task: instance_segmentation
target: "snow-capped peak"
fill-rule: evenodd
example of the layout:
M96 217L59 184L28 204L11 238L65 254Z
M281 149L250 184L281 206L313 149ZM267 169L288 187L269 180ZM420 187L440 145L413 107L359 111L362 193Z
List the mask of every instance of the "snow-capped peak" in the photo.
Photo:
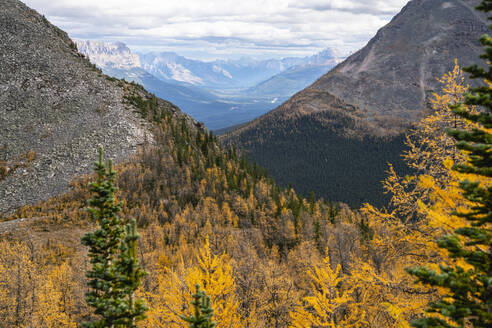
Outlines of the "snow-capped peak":
M91 62L102 68L130 69L136 67L141 67L139 56L137 54L133 54L129 48L124 43L118 42L113 43L107 42L77 40L76 43L79 51L90 58Z
M217 65L214 65L213 67L213 71L217 73L220 73L230 79L232 79L232 76L228 71L221 67Z

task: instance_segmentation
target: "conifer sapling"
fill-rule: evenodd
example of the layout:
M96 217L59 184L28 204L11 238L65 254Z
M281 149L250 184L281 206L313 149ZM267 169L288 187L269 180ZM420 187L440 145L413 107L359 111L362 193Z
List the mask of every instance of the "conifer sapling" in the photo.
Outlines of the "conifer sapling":
M101 146L99 150L99 160L95 164L95 170L97 174L97 181L89 184L89 189L93 196L88 202L88 211L92 219L98 223L99 227L95 231L87 233L82 239L82 244L89 247L89 256L92 267L87 273L91 290L86 293L86 301L89 306L94 308L94 312L98 318L93 321L83 323L84 327L96 328L103 327L135 327L135 321L142 318L145 310L145 304L140 300L134 301L134 292L139 287L141 278L145 273L140 267L137 260L136 243L138 239L135 222L133 221L125 227L118 215L121 209L119 202L115 198L115 173L111 159L107 165L103 162L103 151Z

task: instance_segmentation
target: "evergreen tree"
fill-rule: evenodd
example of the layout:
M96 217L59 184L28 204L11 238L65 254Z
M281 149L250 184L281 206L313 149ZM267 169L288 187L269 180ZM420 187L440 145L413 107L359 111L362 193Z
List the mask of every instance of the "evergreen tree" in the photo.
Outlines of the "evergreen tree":
M88 210L92 219L98 222L99 228L92 232L86 234L82 239L82 244L89 247L89 256L92 267L87 274L91 290L86 293L86 303L95 309L94 313L100 317L96 321L83 323L84 327L96 328L109 327L135 327L135 320L141 318L146 306L140 301L134 301L134 292L140 283L140 279L144 273L138 265L136 258L136 242L138 238L134 221L125 228L118 214L121 208L114 195L117 189L114 185L115 175L111 159L107 165L103 162L103 151L101 146L99 150L99 160L95 164L95 170L97 174L97 181L89 184L89 189L94 195L88 202Z
M196 292L193 296L193 300L191 303L193 306L194 313L190 316L181 316L182 319L190 324L190 328L212 328L216 327L216 323L212 320L213 314L213 310L210 304L210 298L206 295L205 291L200 291L200 286L198 283L196 286Z
M486 52L480 57L487 60L488 70L475 65L464 69L471 74L471 78L479 78L485 80L488 85L470 89L463 104L480 106L482 110L477 114L472 114L462 109L460 104L454 106L456 115L475 123L477 127L470 131L450 130L449 134L457 140L457 147L469 155L468 163L454 166L456 171L474 176L476 181L463 180L460 184L464 197L473 204L468 211L453 213L467 220L467 226L456 229L454 234L440 239L437 244L448 251L451 258L456 259L456 264L449 266L441 266L439 273L422 267L407 270L421 282L432 286L444 287L448 293L438 301L431 304L427 312L440 314L420 319L413 323L413 327L492 327L492 188L490 181L492 174L492 137L490 133L492 126L492 91L490 82L492 81L492 38L485 34L480 40ZM492 0L484 0L477 9L487 12L492 11Z
M136 321L146 318L144 314L147 308L143 299L135 299L135 291L141 286L141 278L147 274L140 266L137 259L137 243L139 236L136 230L136 222L133 218L130 223L126 225L126 235L120 246L120 252L119 259L116 263L117 271L119 275L119 280L120 288L124 291L125 297L124 302L122 302L123 307L122 314L122 320L118 320L123 327L136 328Z

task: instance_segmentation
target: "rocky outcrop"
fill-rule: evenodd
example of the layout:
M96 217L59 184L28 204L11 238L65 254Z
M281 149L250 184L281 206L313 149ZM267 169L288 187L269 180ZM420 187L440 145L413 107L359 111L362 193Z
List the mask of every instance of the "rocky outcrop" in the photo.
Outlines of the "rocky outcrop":
M419 118L422 110L427 106L427 101L431 94L440 88L437 79L453 68L455 58L461 67L475 63L482 50L477 38L488 31L486 17L473 8L481 1L473 0L411 0L391 22L377 32L367 45L314 83L308 91L327 91L344 102L359 107L371 120L375 115L397 117L411 122Z
M17 0L3 0L0 10L0 214L8 212L22 205L45 200L66 190L69 182L75 175L90 172L99 144L104 147L106 156L120 161L128 158L140 144L152 139L150 124L142 119L134 107L123 98L132 85L107 77L78 52L75 43L61 30L49 23L44 17ZM160 100L160 106L167 106L180 115L179 110L169 103ZM150 97L142 90L137 88L141 97Z
M376 134L381 134L381 128L390 127L387 133L394 134L395 122L400 122L404 125L413 122L421 117L424 109L428 108L428 100L432 93L440 90L437 79L453 68L455 59L462 68L476 62L482 48L478 40L481 35L488 32L486 15L473 9L481 2L477 0L412 0L360 50L355 53L320 78L309 87L303 90L267 115L304 115L322 110L338 110L330 105L332 97L338 98L338 102L348 104L347 108L356 107L358 117L366 120L368 126L372 126ZM353 115L352 111L348 110L347 115ZM322 98L331 99L325 103ZM255 120L252 125L259 123ZM388 126L387 121L393 122ZM320 98L320 94L327 95ZM241 129L248 129L247 125Z

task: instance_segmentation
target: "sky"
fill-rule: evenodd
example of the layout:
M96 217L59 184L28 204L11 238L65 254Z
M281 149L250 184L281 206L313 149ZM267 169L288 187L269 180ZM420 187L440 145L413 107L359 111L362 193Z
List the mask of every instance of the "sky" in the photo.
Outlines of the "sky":
M219 0L38 0L22 0L29 6L45 16L54 24L67 32L73 39L124 42L135 52L172 51L189 58L205 60L236 58L247 56L261 59L311 55L327 48L335 49L343 54L353 52L364 46L375 33L398 13L409 0Z

